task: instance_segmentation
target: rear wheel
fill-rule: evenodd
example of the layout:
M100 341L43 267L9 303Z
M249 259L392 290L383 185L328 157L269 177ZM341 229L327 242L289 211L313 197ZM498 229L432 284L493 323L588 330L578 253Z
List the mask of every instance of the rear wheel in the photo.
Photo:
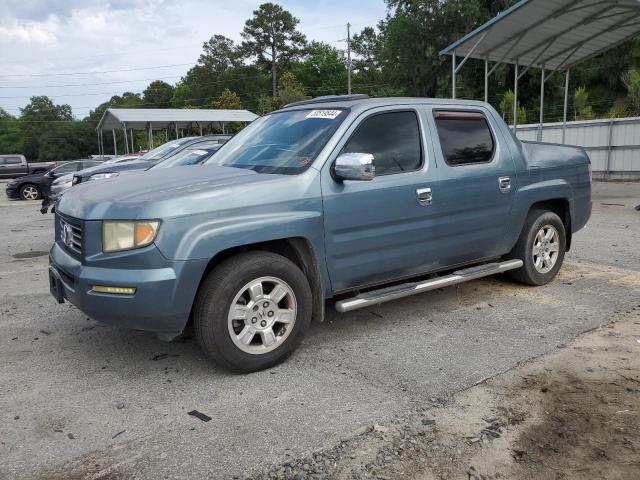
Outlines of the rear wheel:
M24 184L20 189L20 197L24 200L37 200L41 198L41 193L40 189L37 185L33 184Z
M209 274L199 290L194 307L194 328L197 340L207 355L220 365L232 371L245 372L260 370L278 364L288 357L299 344L310 323L312 310L312 299L310 287L304 274L295 264L286 258L270 252L249 252L226 260Z
M510 257L523 260L524 265L520 269L509 271L510 275L517 280L530 285L545 285L554 279L562 265L565 253L566 243L566 234L564 225L558 215L550 211L534 210L529 213L519 240L510 254Z

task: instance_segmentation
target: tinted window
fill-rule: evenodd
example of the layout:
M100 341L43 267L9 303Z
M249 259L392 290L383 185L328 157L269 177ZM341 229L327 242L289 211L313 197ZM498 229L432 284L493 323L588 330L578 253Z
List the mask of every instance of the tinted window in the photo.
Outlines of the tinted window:
M96 161L84 161L86 162L82 162L82 167L80 168L78 168L78 170L92 167L99 165L104 162Z
M58 175L72 172L75 172L79 170L80 162L68 162L58 167L54 168L51 172Z
M376 175L384 175L418 170L422 163L422 150L417 115L413 112L393 112L375 115L365 120L357 129L343 149L343 153L368 153L374 155L375 169Z
M22 162L20 158L18 157L5 157L3 162L1 163L10 164L21 164Z
M460 165L487 162L492 160L494 149L494 141L486 119L482 113L474 112L434 111L434 117L444 158L449 165Z

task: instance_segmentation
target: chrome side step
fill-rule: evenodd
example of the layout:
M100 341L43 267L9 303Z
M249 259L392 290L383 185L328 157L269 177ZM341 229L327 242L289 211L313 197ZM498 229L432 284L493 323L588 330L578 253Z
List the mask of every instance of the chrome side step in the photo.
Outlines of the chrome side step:
M384 303L393 300L424 292L458 284L479 278L492 275L519 268L523 266L523 261L515 259L497 263L489 263L456 271L452 274L423 281L407 283L379 289L367 292L354 297L342 300L336 302L336 310L343 313L373 305Z

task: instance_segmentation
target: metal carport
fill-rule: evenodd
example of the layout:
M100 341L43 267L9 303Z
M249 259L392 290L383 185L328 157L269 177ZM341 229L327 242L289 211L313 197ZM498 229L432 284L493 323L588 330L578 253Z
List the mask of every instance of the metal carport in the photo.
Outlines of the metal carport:
M153 148L153 130L164 130L175 129L176 139L180 129L196 126L202 135L203 128L212 127L220 127L224 131L227 124L233 122L251 122L256 119L257 115L247 110L215 109L141 109L119 108L108 108L104 113L99 122L96 129L98 135L99 153L104 155L103 132L112 132L114 144L114 150L117 156L116 137L116 130L122 130L124 137L125 153L129 153L129 139L131 139L131 151L133 151L133 138L131 132L143 130L147 131L149 148Z
M540 124L537 140L541 139L544 108L544 83L556 72L565 71L564 112L563 121L566 126L570 67L589 59L633 38L640 32L640 2L635 0L522 0L444 49L439 54L452 56L452 97L456 98L456 75L469 58L483 59L485 67L485 101L488 101L489 78L499 64L514 64L514 133L517 125L518 81L532 66L541 69L540 116ZM457 64L457 56L463 57ZM563 143L565 138L563 127Z

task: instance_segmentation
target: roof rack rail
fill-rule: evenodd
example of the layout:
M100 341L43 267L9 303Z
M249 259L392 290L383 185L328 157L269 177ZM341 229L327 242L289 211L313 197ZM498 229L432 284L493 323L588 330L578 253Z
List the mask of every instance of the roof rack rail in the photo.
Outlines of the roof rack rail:
M370 98L367 94L354 94L352 95L333 95L321 96L306 100L291 103L286 105L282 108L315 103L326 103L344 101L356 100L360 100Z

